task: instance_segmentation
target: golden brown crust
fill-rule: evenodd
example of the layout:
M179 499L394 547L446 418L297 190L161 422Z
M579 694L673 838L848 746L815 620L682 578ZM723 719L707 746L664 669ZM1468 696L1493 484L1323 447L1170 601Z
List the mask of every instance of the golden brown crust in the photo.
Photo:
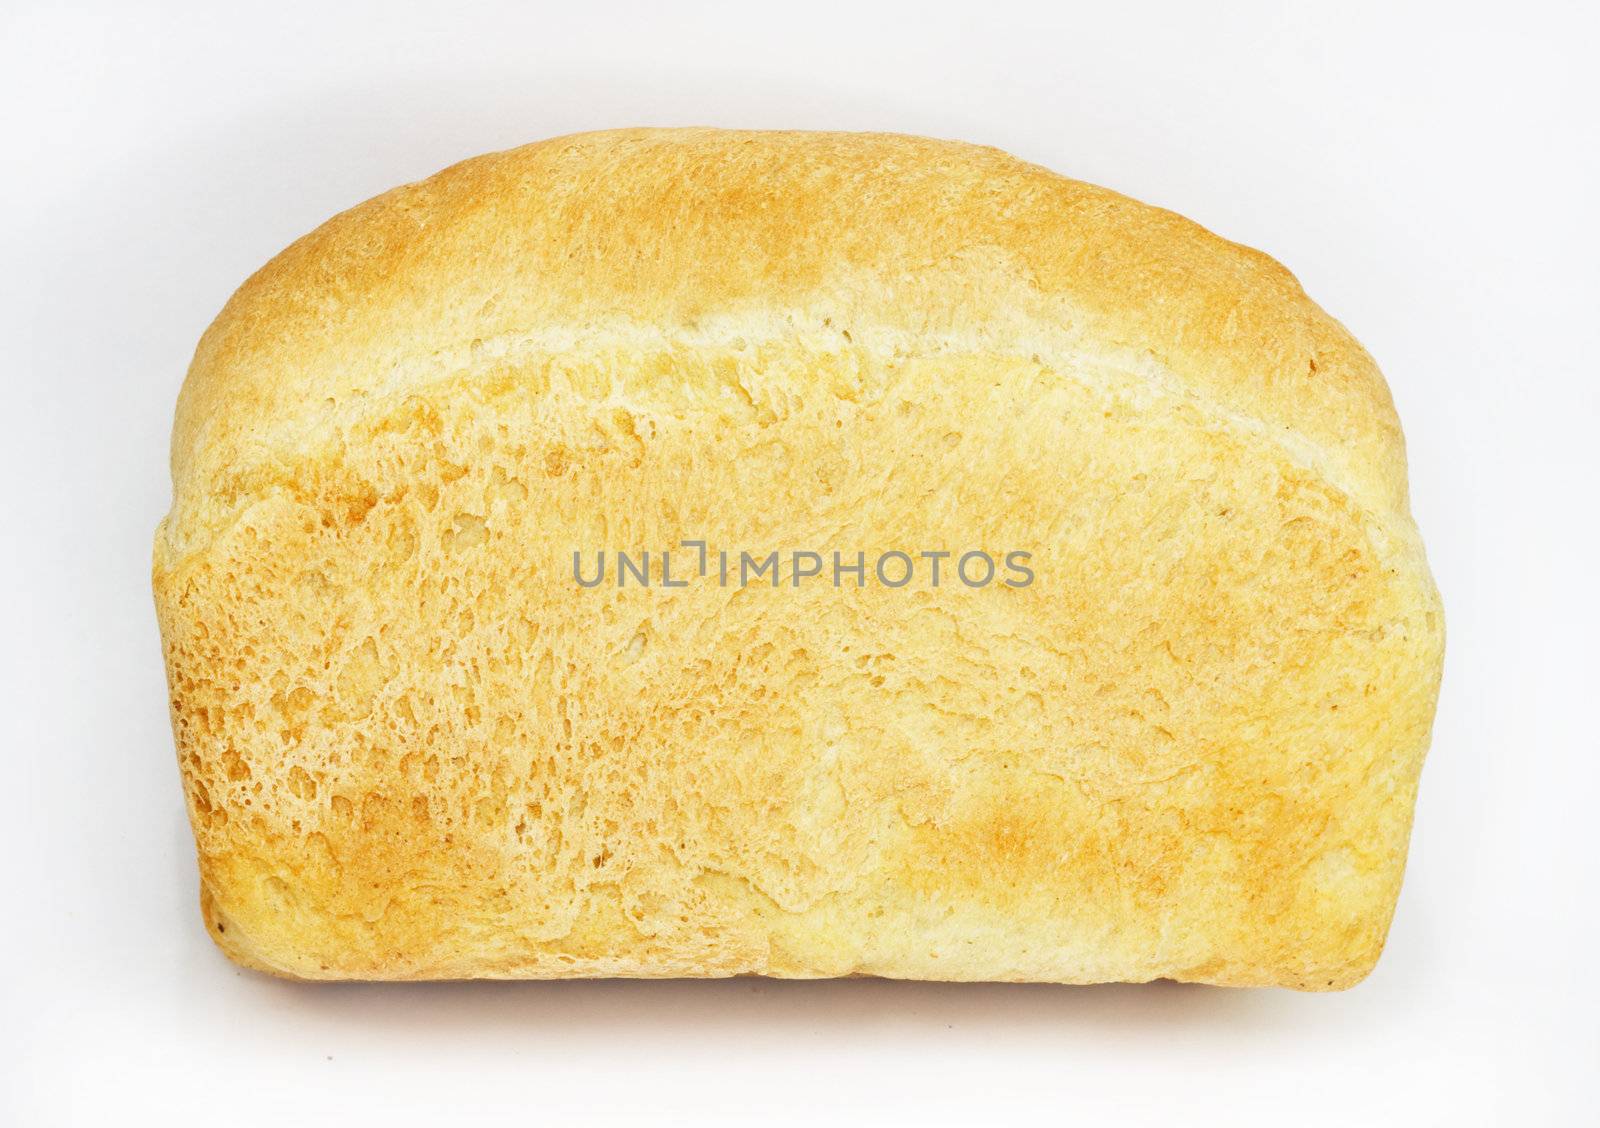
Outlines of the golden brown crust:
M1288 271L1265 255L1218 238L1182 217L1018 161L994 149L897 135L633 129L560 138L465 162L343 213L290 247L243 285L202 339L180 402L174 445L174 472L182 476L190 458L226 463L260 420L292 418L373 386L397 365L480 340L555 326L577 329L623 319L673 329L768 309L911 334L947 333L1090 341L1095 351L1146 354L1207 399L1312 442L1378 503L1405 505L1400 432L1385 385L1366 352L1305 295Z
M1273 261L1170 214L974 146L896 136L632 130L564 138L472 160L336 217L250 278L203 337L180 400L173 445L174 508L157 539L154 577L211 933L241 963L308 977L768 974L1094 980L1170 976L1223 983L1347 986L1372 966L1393 908L1437 684L1443 622L1406 504L1403 444L1385 384L1367 354ZM1029 548L1044 562L1035 587L914 599L909 592L582 592L559 574L572 547L644 549L699 535L730 547L892 548L905 540Z

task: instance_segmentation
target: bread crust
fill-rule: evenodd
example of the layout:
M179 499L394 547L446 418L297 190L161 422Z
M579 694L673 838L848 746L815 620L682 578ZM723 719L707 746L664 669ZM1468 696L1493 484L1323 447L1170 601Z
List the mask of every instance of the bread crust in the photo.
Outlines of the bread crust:
M1276 262L1167 213L977 146L890 135L692 130L586 133L477 158L358 206L295 243L244 284L202 338L179 400L172 452L174 507L156 537L154 574L179 746L212 935L240 963L305 978L760 974L1092 981L1161 978L1324 989L1352 984L1376 961L1395 901L1441 667L1443 618L1407 505L1403 440L1384 381L1366 352ZM1033 550L1042 578L1032 589L970 593L581 591L560 573L566 552L670 546L687 536L743 547L901 548L918 539Z

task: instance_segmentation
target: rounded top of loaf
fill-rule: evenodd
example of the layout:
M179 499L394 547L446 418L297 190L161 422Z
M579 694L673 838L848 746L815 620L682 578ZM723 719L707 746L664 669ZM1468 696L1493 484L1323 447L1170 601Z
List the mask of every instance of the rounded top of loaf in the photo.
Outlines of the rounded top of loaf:
M948 349L1033 356L1069 371L1077 364L1111 365L1184 392L1199 408L1268 435L1376 515L1406 515L1403 440L1387 389L1370 357L1275 261L1178 216L983 147L900 135L637 128L567 136L469 160L341 213L282 252L241 287L202 337L180 398L172 446L177 508L205 493L225 470L279 453L332 413L462 371L487 341L581 348L644 335L677 340L794 337L902 354Z

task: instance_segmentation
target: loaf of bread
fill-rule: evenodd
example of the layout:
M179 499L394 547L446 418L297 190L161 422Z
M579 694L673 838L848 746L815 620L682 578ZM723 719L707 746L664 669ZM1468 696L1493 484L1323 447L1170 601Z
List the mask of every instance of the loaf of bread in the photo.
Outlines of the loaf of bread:
M1408 506L1402 436L1385 383L1368 355L1277 263L1173 215L980 147L900 136L686 130L597 132L477 158L358 206L295 243L244 284L201 339L178 404L172 451L173 508L155 536L154 583L206 926L228 956L249 967L306 979L770 975L1069 982L1180 980L1321 990L1351 986L1375 964L1396 903L1442 661L1442 613Z

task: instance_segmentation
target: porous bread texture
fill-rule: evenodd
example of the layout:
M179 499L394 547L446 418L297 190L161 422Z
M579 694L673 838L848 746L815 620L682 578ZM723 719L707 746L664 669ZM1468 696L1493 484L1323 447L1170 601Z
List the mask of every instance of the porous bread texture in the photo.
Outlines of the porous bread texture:
M1443 617L1407 505L1403 442L1384 382L1368 356L1276 263L1174 216L979 147L899 136L636 129L563 138L469 161L335 217L248 280L203 337L181 396L173 442L174 506L156 535L154 576L176 735L211 935L240 964L302 978L873 975L944 980L1183 981L1325 989L1356 983L1379 956L1398 891L1440 672ZM571 553L669 548L688 537L733 550L1027 549L1037 578L1030 586L578 587Z

